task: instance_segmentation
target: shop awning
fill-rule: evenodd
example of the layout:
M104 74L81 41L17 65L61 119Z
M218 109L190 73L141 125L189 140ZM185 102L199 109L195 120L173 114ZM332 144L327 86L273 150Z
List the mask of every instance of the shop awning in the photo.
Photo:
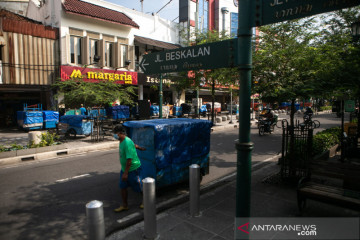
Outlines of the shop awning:
M135 41L137 41L139 43L151 46L153 46L166 49L175 49L181 47L178 45L174 44L160 41L148 38L137 36L135 36Z

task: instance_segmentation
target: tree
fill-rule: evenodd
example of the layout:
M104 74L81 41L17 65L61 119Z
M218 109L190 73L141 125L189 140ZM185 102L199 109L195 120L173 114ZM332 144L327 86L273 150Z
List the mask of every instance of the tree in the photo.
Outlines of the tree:
M72 79L64 81L58 80L51 86L58 90L57 98L60 93L64 93L64 104L68 107L72 108L76 108L83 104L86 106L107 106L110 102L114 102L115 100L119 100L121 104L129 105L133 104L133 98L136 94L135 90L136 88L132 86L125 86L111 82L107 81L101 81L96 83L83 81L82 79Z
M313 18L300 21L290 21L278 24L260 27L260 36L258 36L256 48L254 54L253 67L254 65L253 76L258 82L255 88L261 95L262 100L272 103L277 102L287 101L291 100L292 104L291 106L290 125L294 127L295 101L298 98L308 98L312 89L311 84L314 77L314 71L313 67L315 59L315 51L310 45L316 35L310 30L313 23Z
M234 85L238 85L238 72L237 68L222 68L220 69L192 71L192 75L187 72L180 73L181 76L183 76L184 80L176 86L179 89L198 89L203 78L206 78L208 84L211 84L212 88L212 122L214 122L214 109L215 89L215 85L221 85L228 86L231 91ZM190 33L188 29L183 30L181 31L182 39L186 39L183 43L183 45L191 46L192 45L198 45L221 41L226 40L232 38L225 31L221 32L214 31L200 32L196 30Z

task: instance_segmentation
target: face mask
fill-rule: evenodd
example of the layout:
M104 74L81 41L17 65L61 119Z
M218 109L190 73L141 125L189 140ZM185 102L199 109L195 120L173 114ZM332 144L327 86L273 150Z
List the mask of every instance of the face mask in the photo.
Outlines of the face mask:
M119 136L117 134L113 134L113 137L117 140L119 140Z

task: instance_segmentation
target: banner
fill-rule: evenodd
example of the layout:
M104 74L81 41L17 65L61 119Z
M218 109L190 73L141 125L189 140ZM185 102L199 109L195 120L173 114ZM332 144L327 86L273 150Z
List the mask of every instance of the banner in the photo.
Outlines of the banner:
M138 85L138 77L137 72L123 71L110 70L106 69L88 68L81 67L65 66L61 66L61 81L65 81L71 79L82 79L83 81L96 83L97 82L106 81L113 82L117 84L128 85Z

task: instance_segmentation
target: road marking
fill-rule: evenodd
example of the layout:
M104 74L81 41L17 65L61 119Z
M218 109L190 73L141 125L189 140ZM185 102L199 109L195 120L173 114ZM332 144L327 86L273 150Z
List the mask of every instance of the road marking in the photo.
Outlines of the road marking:
M281 155L276 155L274 156L269 158L262 161L260 161L252 165L252 169L253 168L265 162L271 161L279 157Z
M60 183L76 179L81 178L88 176L90 176L90 174L81 174L83 175L73 176L75 177L66 178L58 180L55 181L58 183Z

